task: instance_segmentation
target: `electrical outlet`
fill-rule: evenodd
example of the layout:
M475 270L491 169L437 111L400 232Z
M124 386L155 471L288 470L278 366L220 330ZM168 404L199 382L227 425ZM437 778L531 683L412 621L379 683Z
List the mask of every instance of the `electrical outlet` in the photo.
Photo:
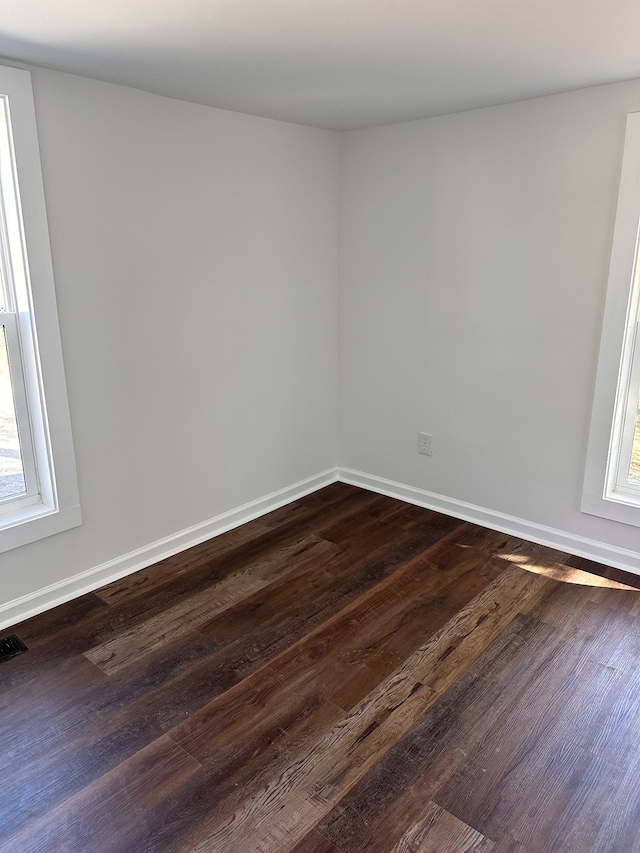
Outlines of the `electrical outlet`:
M431 456L433 455L431 447L432 435L424 432L420 432L419 437L418 452L424 455Z

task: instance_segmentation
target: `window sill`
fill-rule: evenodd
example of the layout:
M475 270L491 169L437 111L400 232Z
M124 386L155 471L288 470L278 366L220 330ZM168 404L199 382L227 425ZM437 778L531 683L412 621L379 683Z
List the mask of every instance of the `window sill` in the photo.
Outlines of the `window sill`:
M56 509L40 503L34 506L26 507L12 514L0 519L0 553L8 551L12 549L67 530L80 525L82 521L80 508L78 504L61 509Z

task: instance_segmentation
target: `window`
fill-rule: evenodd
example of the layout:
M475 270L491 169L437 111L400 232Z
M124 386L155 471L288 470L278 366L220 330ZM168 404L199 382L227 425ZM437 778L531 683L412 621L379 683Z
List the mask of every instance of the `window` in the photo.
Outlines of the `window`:
M31 82L27 71L0 66L0 552L78 525L81 520L56 308Z
M600 352L582 506L585 512L640 526L640 199L640 112L628 115L623 163Z
M640 302L640 265L638 261L638 248L636 244L635 253L635 267L626 321L625 333L609 452L607 484L605 494L608 499L620 501L640 506Z

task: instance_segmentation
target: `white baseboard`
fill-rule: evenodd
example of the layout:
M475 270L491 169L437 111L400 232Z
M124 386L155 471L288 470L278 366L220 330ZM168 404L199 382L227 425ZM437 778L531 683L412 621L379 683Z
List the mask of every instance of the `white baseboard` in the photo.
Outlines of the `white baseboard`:
M259 517L336 481L337 469L330 469L248 503L136 550L9 602L0 606L0 629L13 625L28 618L153 564Z
M640 552L628 550L514 517L396 482L343 467L338 469L338 480L360 487L508 534L633 573L640 575Z
M6 628L48 609L94 590L261 516L338 480L496 530L640 575L640 553L623 549L423 490L347 468L328 470L229 511L165 538L0 606L0 629Z

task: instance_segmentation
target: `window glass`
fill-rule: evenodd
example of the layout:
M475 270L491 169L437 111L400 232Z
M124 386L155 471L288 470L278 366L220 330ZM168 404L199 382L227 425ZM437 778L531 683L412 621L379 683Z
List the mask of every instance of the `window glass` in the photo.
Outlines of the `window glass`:
M14 395L9 362L5 327L1 325L0 330L0 499L24 494L26 490L25 479L15 407Z

